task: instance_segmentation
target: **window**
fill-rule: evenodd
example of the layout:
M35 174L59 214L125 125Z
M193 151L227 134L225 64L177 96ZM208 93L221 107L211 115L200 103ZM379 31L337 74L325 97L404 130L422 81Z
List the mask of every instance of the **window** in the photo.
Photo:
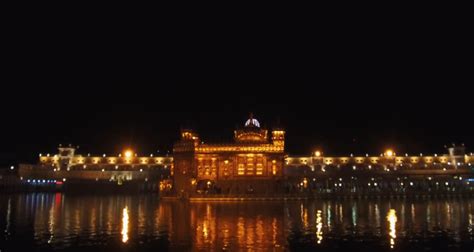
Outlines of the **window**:
M245 168L243 163L239 163L238 166L238 175L244 175L245 171Z
M247 163L246 171L246 175L254 175L254 164L252 163Z
M263 175L263 167L262 163L257 163L256 168L256 175Z
M210 164L209 160L205 160L204 167L204 171L205 175L210 175Z

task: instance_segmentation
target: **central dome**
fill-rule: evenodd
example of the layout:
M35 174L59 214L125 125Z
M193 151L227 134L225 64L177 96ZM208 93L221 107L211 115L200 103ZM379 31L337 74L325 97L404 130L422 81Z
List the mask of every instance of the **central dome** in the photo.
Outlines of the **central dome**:
M236 130L235 133L235 139L237 142L256 143L265 143L268 141L267 136L267 131L266 129L262 129L258 120L254 118L252 113L251 112L249 118L245 123L245 127Z
M258 120L253 118L253 114L251 112L249 118L245 123L245 127L256 127L260 128L260 122L259 124Z

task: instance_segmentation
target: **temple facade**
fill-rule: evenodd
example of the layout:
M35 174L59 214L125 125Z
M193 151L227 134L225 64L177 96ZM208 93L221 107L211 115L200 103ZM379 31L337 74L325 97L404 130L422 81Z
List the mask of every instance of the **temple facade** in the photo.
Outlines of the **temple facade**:
M284 174L285 152L284 146L285 138L285 131L277 127L270 131L270 136L268 130L260 127L258 120L250 116L243 126L234 131L234 142L223 144L204 144L197 133L190 129L181 129L181 138L173 147L174 167L174 184L175 192L180 196L186 197L194 194L206 193L210 192L231 194L248 193L271 193L279 190Z

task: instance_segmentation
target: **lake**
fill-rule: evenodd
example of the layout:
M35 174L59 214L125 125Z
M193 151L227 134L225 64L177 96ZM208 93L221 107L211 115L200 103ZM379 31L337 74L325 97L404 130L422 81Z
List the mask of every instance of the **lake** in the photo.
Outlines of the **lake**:
M15 251L350 251L373 250L386 251L474 251L474 199L462 199L458 198L421 200L403 199L362 200L358 199L330 200L243 202L201 202L162 201L154 194L132 195L86 195L55 193L32 193L28 194L0 194L0 252Z

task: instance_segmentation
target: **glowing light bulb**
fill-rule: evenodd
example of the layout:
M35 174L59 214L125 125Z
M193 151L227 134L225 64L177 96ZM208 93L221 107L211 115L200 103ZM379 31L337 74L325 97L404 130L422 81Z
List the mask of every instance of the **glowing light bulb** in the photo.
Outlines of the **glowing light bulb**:
M126 158L128 158L132 157L133 153L131 150L126 150L124 154Z

